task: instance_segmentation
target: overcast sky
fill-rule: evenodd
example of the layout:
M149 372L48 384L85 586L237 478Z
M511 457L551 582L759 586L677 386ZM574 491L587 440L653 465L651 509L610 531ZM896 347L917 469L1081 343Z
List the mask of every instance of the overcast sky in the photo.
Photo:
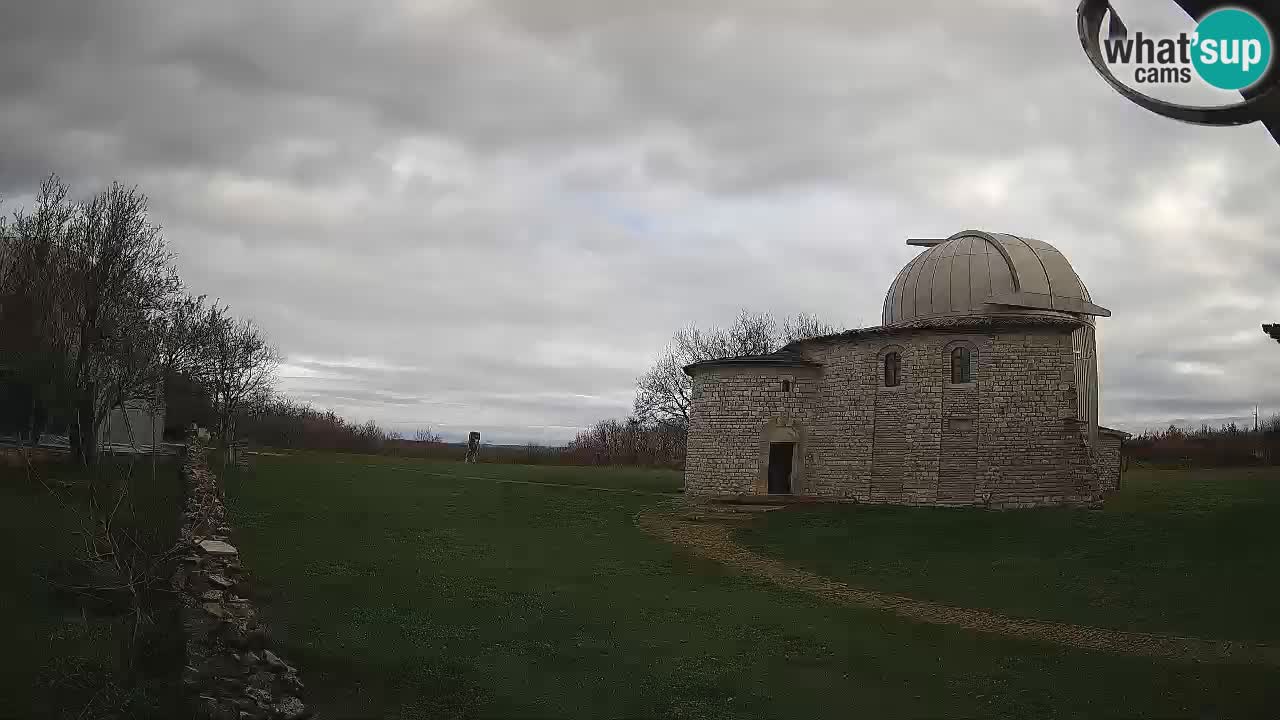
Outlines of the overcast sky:
M1116 95L1091 68L1075 36L1074 0L827 2L524 0L520 2L21 0L7 4L0 28L0 193L12 211L51 170L86 193L116 178L143 188L193 290L221 298L262 325L285 354L282 386L296 398L405 431L428 424L455 437L480 429L488 441L563 441L594 420L629 412L634 380L679 325L728 323L741 307L785 314L807 311L846 326L878 325L884 291L916 251L904 239L977 228L1031 236L1057 245L1112 317L1099 322L1102 422L1125 429L1188 420L1280 412L1280 347L1261 334L1260 323L1280 320L1280 149L1261 126L1199 129L1152 115ZM1190 26L1170 0L1118 1L1131 28Z

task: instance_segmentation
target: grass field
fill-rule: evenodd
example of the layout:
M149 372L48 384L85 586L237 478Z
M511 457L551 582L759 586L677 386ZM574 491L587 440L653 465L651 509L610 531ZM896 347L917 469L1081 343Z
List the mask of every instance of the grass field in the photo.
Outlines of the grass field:
M1273 469L1180 470L1147 468L1127 472L1123 492L1109 500L1101 513L1059 508L997 514L980 510L875 506L818 508L803 512L771 513L739 539L793 565L856 585L967 607L989 609L1012 615L1124 629L1280 644L1280 573L1276 569L1280 538L1273 525L1280 512L1280 473Z
M675 502L671 497L584 488L638 489L648 493L679 487L678 474L647 471L447 464L319 455L258 459L253 471L227 478L241 549L289 657L300 665L310 701L328 718L523 717L1274 717L1280 707L1280 672L1273 668L1182 664L1083 652L903 621L880 612L827 605L809 596L738 577L647 536L634 526L635 513ZM1116 613L1078 606L1081 592L1060 600L1061 589L1088 586L1091 569L1062 548L1070 537L1144 504L1161 503L1143 514L1234 514L1251 505L1275 507L1269 478L1183 475L1129 476L1125 492L1107 512L1061 511L989 514L936 510L899 513L883 508L787 511L742 534L746 542L850 581L863 582L864 550L853 535L868 526L905 549L900 556L883 547L869 551L877 570L865 582L940 597L1076 620L1110 617L1116 626L1158 625L1158 609L1204 601L1202 607L1179 607L1176 624L1233 637L1266 637L1274 625L1260 619L1266 598L1242 599L1244 618L1192 621L1197 614L1230 614L1232 596L1266 587L1265 582L1235 575L1196 560L1168 578L1158 569L1129 578L1125 570L1180 531L1178 523L1119 549L1118 571L1099 560L1107 591L1087 600ZM1134 602L1154 574L1160 592L1179 591L1177 601ZM985 571L992 587L976 589L964 570L936 571L951 564ZM954 533L968 551L917 539L931 523L933 538ZM999 562L997 537L1010 539L1006 574ZM1123 542L1125 521L1117 518L1110 541ZM1077 537L1079 545L1095 549L1107 539ZM1202 500L1195 484L1208 483L1215 501ZM1036 553L1069 561L1062 572ZM826 533L827 541L810 542L807 527ZM1256 570L1254 555L1243 553L1240 567ZM1207 582L1220 583L1215 591L1188 589ZM1011 601L996 586L1009 584Z
M125 610L100 594L92 597L72 589L107 582L92 576L82 562L81 532L87 527L87 472L73 466L41 466L35 471L55 492L28 475L24 467L0 466L0 601L5 625L12 629L0 654L0 718L27 720L33 718L173 718L177 699L174 682L180 663L181 646L172 642L176 638L163 594L148 598L148 608L157 623L134 635ZM148 469L138 469L133 489L116 514L117 527L134 529L144 545L164 550L176 540L181 494L176 465L161 465L153 483ZM104 460L99 477L120 478L127 471L124 465Z

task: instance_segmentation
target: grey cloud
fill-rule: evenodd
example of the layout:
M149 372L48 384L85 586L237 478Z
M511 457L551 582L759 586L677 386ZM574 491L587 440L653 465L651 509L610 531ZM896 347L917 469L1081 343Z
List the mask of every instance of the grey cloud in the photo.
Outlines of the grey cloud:
M597 418L627 412L630 384L677 326L726 322L743 306L785 313L811 311L844 324L877 324L883 291L913 252L902 239L975 227L1027 234L1059 245L1113 318L1101 321L1104 422L1164 424L1164 418L1242 417L1255 401L1280 407L1274 374L1279 357L1257 326L1280 318L1280 252L1273 243L1280 221L1270 190L1280 181L1280 151L1261 128L1209 129L1178 125L1126 103L1093 73L1076 40L1072 4L1055 2L690 2L604 3L583 0L475 3L195 2L50 0L24 4L0 29L0 194L18 204L48 171L58 171L83 191L117 177L147 190L193 290L217 295L262 323L301 373L284 383L299 398L405 429L417 422L560 440ZM1173 27L1177 19L1123 7L1126 17Z

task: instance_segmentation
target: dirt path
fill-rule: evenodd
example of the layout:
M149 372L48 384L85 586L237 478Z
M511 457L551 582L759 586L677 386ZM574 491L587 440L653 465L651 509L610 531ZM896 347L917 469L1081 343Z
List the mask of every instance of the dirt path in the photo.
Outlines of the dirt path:
M643 530L688 550L699 556L716 561L743 573L767 580L785 588L801 590L829 602L884 610L913 621L960 627L969 630L1102 652L1196 662L1280 665L1280 648L1236 642L1119 631L1103 628L1009 617L986 611L957 607L871 590L861 589L792 567L742 546L734 541L731 528L715 523L685 521L674 515L650 511L637 515L637 523Z

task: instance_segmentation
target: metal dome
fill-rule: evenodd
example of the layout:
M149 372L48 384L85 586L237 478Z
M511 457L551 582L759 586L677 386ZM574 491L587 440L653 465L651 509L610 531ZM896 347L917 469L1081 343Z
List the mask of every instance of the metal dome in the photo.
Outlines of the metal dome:
M883 309L883 325L893 325L921 318L1032 312L1036 313L1067 314L1091 321L1091 316L1110 316L1110 311L1092 303L1089 293L1063 254L1046 242L1000 233L966 230L943 240L909 240L909 244L929 247L902 269L887 293Z

